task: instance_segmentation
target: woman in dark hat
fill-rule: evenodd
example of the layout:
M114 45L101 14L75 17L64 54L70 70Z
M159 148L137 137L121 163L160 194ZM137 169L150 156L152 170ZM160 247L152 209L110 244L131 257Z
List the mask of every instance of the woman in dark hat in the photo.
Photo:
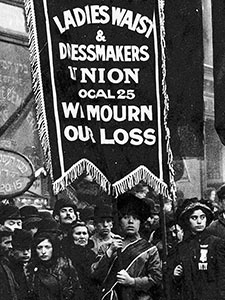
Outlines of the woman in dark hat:
M32 262L28 265L29 279L30 294L34 297L30 299L47 300L83 300L83 297L80 284L78 277L77 272L73 266L71 260L65 257L61 257L60 254L59 240L49 232L42 232L35 235L32 253Z
M187 204L179 214L178 220L184 231L184 237L182 242L178 244L177 257L173 271L174 282L179 294L177 299L188 300L221 300L225 299L225 243L219 238L209 234L206 230L206 226L213 220L213 214L211 210L208 206L197 201L186 201Z

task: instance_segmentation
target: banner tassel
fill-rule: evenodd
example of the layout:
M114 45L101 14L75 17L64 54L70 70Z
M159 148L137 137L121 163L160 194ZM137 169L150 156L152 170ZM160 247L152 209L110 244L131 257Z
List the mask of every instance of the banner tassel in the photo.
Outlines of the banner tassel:
M82 159L75 164L57 180L53 183L53 190L54 194L58 194L59 192L63 190L73 182L80 176L84 173L86 173L91 176L96 183L106 192L110 195L111 186L110 182L108 180L104 175L93 163L86 159Z
M150 171L144 166L139 166L138 168L126 176L122 179L116 182L112 185L113 195L118 198L118 195L122 194L131 189L141 181L143 181L151 187L152 187L155 192L160 194L166 197L169 197L168 192L168 187L166 183L162 181L158 178Z
M37 34L36 27L36 22L33 4L33 1L27 0L25 3L25 11L27 23L29 40L30 59L31 63L32 83L34 93L35 97L36 109L36 116L39 136L43 149L45 157L45 167L53 180L52 167L52 163L49 138L48 132L47 128L48 128L46 119L47 120L45 112L44 100L43 87L41 74L41 67L39 55L40 51L39 50Z

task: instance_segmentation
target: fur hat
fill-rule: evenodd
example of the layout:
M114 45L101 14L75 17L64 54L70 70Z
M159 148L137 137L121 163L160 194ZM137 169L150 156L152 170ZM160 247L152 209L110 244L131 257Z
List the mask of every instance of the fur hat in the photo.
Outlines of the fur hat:
M71 207L73 208L75 213L76 213L77 209L77 207L74 202L74 201L67 197L63 197L65 198L61 198L56 201L55 204L53 211L53 217L56 217L54 216L59 215L60 210L64 207Z
M27 249L31 248L32 244L32 236L31 232L28 231L23 229L15 229L12 239L12 245L14 249Z
M113 218L113 211L111 206L106 204L101 204L103 205L99 205L94 208L94 219L97 220L103 218Z
M0 224L2 224L3 225L6 220L15 219L21 219L21 217L20 212L18 207L10 204L6 204L2 203L0 205Z
M207 220L206 225L209 225L212 221L214 217L212 211L207 205L200 202L194 202L187 204L187 205L181 212L178 219L178 222L183 228L186 227L189 216L193 213L193 211L200 209L201 210L205 213Z
M141 221L146 221L147 219L150 215L150 208L147 202L142 199L141 199L130 193L126 193L119 196L118 195L117 202L117 207L119 214L120 218L127 214L133 214L137 216Z

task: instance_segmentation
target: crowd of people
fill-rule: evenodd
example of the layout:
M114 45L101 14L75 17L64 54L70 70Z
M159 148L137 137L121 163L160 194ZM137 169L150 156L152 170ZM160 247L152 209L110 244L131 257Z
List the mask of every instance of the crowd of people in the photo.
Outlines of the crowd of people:
M95 206L78 209L74 202L67 196L59 198L55 203L52 213L48 212L39 212L35 206L29 205L19 208L12 203L8 204L0 202L0 299L9 300L165 300L225 300L225 185L218 190L212 189L205 194L202 200L195 198L178 200L175 205L164 205L164 214L160 214L159 208L153 199L147 198L148 190L142 189L120 195L116 200L116 207L104 202ZM161 223L161 216L165 217L164 228ZM166 249L166 254L166 258L162 256ZM165 229L167 234L162 235Z

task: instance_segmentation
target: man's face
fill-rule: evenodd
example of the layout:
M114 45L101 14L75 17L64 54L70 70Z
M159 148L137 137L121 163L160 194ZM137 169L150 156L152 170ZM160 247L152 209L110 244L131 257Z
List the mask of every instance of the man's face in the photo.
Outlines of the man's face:
M27 249L15 249L13 250L13 254L14 258L19 262L24 263L30 262L29 261L31 258L31 249L29 248Z
M60 223L63 224L70 224L74 221L76 220L76 215L73 208L71 207L64 207L60 209L59 213Z
M10 229L14 232L15 229L22 229L22 220L20 219L7 219L4 223L3 225Z
M10 235L11 236L2 237L0 244L0 247L1 253L5 254L5 255L9 253L9 252L12 248L12 236Z
M169 232L171 236L172 241L176 241L177 240L178 242L182 241L183 237L183 231L181 227L177 224L175 225L174 225L169 228Z
M73 240L75 245L86 246L88 244L88 240L89 236L87 227L85 226L78 226L73 229L72 237L73 235Z
M126 236L137 236L139 232L140 226L140 220L137 216L129 214L125 215L121 218L121 228L123 232Z
M100 236L106 237L107 236L110 234L113 227L113 223L112 218L107 218L107 217L105 218L101 218L96 221L96 230Z

